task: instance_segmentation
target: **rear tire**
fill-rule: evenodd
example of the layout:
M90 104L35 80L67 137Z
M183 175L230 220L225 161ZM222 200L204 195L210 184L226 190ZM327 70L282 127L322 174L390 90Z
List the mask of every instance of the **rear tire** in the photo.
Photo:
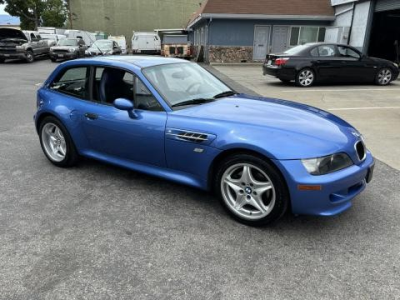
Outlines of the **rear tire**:
M381 86L385 86L391 83L391 82L393 78L393 73L391 69L389 68L383 68L379 70L376 76L375 81L376 84Z
M26 62L31 63L34 61L34 55L32 51L30 50L29 49L26 53Z
M295 82L297 86L304 87L309 87L313 85L316 79L316 77L315 73L312 69L308 68L305 68L301 70L296 74L296 78Z
M276 221L282 217L288 208L290 198L284 179L277 169L268 161L257 156L248 154L237 154L226 158L219 164L215 178L214 187L219 196L222 205L231 216L239 222L252 226L262 226Z
M39 129L39 137L41 146L44 153L51 163L59 167L69 167L75 165L77 162L79 157L74 144L67 130L63 124L56 118L51 116L47 116L41 123Z

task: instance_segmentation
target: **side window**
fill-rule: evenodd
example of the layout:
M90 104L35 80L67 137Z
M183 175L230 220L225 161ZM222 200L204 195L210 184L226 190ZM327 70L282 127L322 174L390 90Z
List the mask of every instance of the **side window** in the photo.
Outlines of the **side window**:
M96 101L112 105L114 101L118 98L124 98L133 101L133 75L130 73L124 70L113 68L96 67L95 72L95 76L93 82L93 100Z
M59 92L87 100L89 99L89 90L88 86L89 86L88 82L89 74L87 67L77 67L68 69L54 80L52 84L50 85L50 89L55 90Z
M323 45L318 47L319 56L324 57L331 57L336 56L336 53L335 46L331 45Z
M338 46L338 49L341 57L349 58L352 59L356 60L360 59L360 57L359 53L358 53L352 49L344 46Z
M162 111L164 110L158 101L138 77L135 77L135 95L134 93L135 108L143 110L156 111Z

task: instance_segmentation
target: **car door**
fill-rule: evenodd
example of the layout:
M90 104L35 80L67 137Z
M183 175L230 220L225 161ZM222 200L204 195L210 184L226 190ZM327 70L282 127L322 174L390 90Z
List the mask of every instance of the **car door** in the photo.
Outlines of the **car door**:
M320 45L312 49L311 49L310 53L312 58L312 64L317 72L317 78L321 80L336 80L340 79L341 73L341 67L342 67L340 59L337 55L337 49L335 45L325 44L327 45Z
M374 80L377 68L375 63L371 60L363 55L355 49L343 45L339 45L338 50L342 63L342 78L347 81L351 82L372 81Z
M133 114L115 108L112 103L117 98L123 98L134 101L141 97L142 92L138 89L139 85L133 83L139 79L133 74L126 71L114 68L99 68L93 68L92 75L92 101L87 104L82 112L83 122L83 129L89 144L91 150L101 155L107 155L117 159L121 159L163 167L166 167L164 148L164 139L167 116L166 112L161 109L150 109L146 106L136 106ZM144 91L153 99L150 101L157 101L144 84L139 88ZM122 77L121 72L125 73Z

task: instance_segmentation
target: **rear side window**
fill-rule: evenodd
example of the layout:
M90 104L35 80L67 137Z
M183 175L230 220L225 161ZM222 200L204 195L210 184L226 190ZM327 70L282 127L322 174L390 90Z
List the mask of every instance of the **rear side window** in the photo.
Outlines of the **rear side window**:
M76 67L68 69L60 75L56 77L56 78L50 86L50 89L82 99L89 100L89 69L86 67Z
M336 50L335 46L331 45L323 45L318 47L319 55L319 56L324 57L331 57L336 56Z

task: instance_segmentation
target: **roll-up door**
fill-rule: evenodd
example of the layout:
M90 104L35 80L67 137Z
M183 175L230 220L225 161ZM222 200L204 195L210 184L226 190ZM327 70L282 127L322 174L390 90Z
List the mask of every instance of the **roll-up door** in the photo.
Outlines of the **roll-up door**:
M376 2L375 11L376 12L382 12L391 10L400 9L400 0L379 0Z

